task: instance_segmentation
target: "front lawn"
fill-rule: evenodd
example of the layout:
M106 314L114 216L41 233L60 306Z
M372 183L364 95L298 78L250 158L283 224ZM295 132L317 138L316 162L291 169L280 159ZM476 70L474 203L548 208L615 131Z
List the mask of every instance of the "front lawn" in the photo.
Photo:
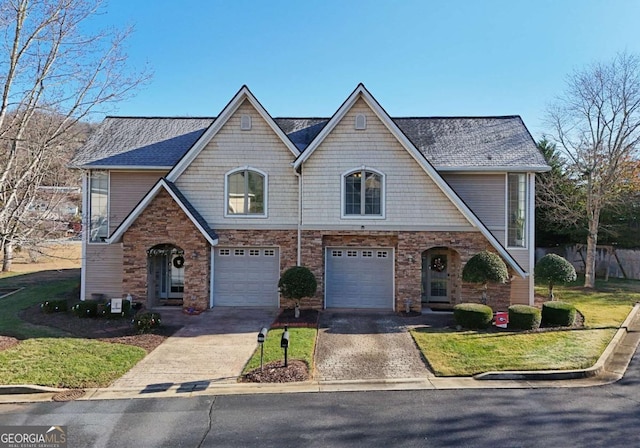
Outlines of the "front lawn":
M485 331L463 331L422 328L412 330L412 336L437 376L468 376L492 370L565 370L587 368L595 363L636 302L640 301L640 292L636 292L635 283L631 282L632 289L622 290L624 283L617 281L615 290L586 290L576 286L555 288L557 298L575 305L585 318L584 328L578 329L537 332L521 332L489 330ZM537 292L544 294L545 288L540 287Z
M289 328L290 342L288 353L288 360L298 359L304 361L310 369L313 364L313 356L317 332L317 328ZM264 355L263 362L265 365L270 362L284 360L284 352L280 345L284 329L271 329L268 333L264 346ZM260 367L260 346L258 348L246 365L243 371L243 375L255 369Z

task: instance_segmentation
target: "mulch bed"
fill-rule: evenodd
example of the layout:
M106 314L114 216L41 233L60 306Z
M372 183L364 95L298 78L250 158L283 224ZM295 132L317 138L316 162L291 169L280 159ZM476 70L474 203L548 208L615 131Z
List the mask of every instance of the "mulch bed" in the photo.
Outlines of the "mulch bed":
M284 326L288 326L290 328L296 327L317 328L319 315L319 311L314 309L300 309L300 317L295 318L295 309L283 309L280 313L271 326L271 328L284 328Z
M287 367L284 367L284 361L275 361L264 365L262 370L258 368L248 373L242 378L244 382L267 383L284 383L305 381L309 379L309 374L307 364L299 360L290 360Z

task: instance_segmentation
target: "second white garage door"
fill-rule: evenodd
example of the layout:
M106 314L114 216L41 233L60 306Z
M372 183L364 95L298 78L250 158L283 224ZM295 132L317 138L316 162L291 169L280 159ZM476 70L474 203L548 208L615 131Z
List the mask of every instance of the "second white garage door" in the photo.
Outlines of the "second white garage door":
M392 309L394 298L393 277L394 253L392 248L326 248L326 286L326 308L377 308Z
M265 248L237 247L235 248L215 248L214 255L214 283L213 306L278 307L279 256L278 248Z

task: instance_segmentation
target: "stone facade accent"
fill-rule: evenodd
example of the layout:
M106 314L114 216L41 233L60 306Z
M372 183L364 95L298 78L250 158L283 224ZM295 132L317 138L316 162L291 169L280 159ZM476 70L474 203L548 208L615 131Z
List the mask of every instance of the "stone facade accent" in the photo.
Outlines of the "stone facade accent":
M480 285L465 283L461 279L463 265L474 255L484 249L492 250L491 245L480 232L420 232L416 231L404 232L374 231L332 231L306 230L302 232L301 256L302 264L310 268L314 273L318 281L318 289L315 300L322 305L324 296L325 247L392 247L395 251L395 307L397 311L405 310L405 300L411 299L411 311L421 311L422 253L427 250L437 248L447 248L450 254L449 270L450 278L450 296L452 304L467 302L480 302L481 298ZM495 310L505 310L509 306L510 284L503 285L490 285L488 292L488 305Z
M184 250L184 294L183 307L204 310L209 308L209 295L211 255L210 245L180 207L165 190L161 190L124 234L122 239L123 243L123 292L131 294L134 300L144 302L149 305L147 250L159 244L172 244Z

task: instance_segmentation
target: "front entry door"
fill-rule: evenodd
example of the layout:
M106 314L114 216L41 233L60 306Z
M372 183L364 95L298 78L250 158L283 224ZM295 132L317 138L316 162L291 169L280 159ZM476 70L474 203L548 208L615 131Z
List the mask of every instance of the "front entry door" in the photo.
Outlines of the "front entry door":
M182 299L184 290L184 270L183 266L184 262L184 257L180 254L167 254L162 256L160 263L161 264L160 275L160 293L159 295L161 299Z
M449 275L448 271L449 257L448 251L435 249L424 252L422 256L422 302L431 303L450 303L449 292L450 288L449 283Z

